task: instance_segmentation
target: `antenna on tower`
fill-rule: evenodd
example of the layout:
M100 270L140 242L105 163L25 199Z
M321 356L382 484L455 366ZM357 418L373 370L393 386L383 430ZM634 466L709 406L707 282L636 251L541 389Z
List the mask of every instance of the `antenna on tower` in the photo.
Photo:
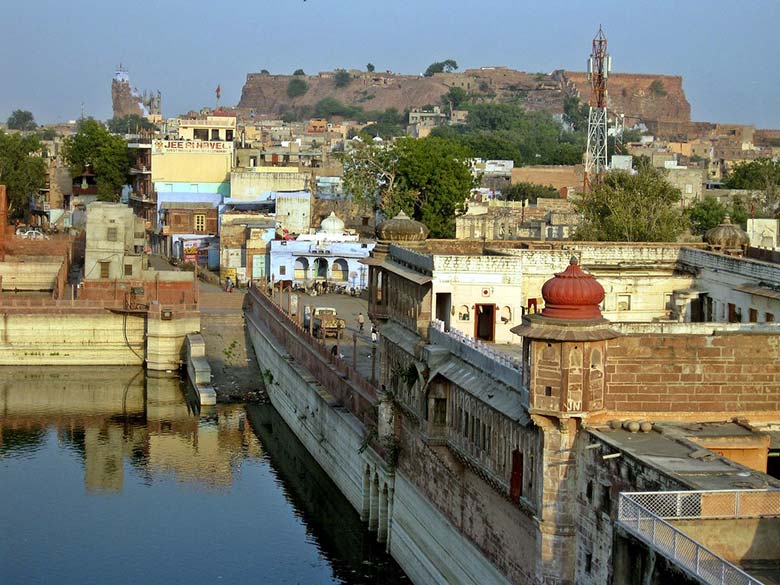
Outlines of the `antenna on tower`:
M592 187L600 182L601 176L607 168L607 145L608 125L607 102L607 82L611 68L611 58L607 52L607 40L601 27L592 43L592 52L588 61L588 77L591 83L591 91L584 179L584 192L588 193Z

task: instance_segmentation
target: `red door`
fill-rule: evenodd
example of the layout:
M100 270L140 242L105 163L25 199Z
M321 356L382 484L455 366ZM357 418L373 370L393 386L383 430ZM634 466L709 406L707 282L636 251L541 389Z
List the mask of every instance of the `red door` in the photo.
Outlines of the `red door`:
M519 502L522 490L523 468L523 454L516 448L512 453L512 463L510 483L510 497L514 502Z

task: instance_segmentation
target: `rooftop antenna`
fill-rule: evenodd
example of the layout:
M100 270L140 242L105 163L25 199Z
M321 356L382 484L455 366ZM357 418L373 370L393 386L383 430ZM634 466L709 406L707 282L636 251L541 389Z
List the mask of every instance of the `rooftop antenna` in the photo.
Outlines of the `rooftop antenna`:
M592 51L588 61L588 77L591 83L591 96L590 101L586 157L583 189L586 194L591 191L592 187L599 183L602 175L607 170L607 139L608 125L607 102L607 82L611 67L611 57L607 52L607 40L600 25L597 35L593 38Z

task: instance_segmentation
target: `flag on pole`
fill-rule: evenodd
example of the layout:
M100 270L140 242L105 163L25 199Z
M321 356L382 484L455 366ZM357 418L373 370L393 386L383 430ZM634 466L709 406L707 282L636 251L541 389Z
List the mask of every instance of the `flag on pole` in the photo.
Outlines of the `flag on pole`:
M216 98L219 99L220 99L221 95L221 85L218 84L218 85L216 89Z

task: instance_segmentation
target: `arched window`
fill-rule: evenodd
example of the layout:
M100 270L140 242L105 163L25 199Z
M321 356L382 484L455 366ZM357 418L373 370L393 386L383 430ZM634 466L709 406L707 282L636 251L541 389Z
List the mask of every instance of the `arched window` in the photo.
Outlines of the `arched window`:
M314 262L315 274L315 278L320 279L327 279L328 273L328 261L323 258L316 258Z
M332 279L335 281L343 282L347 281L348 277L348 265L346 259L336 259L332 265L331 271Z
M470 313L469 308L465 305L461 305L458 310L458 319L462 321L469 321L470 319Z
M505 324L512 322L512 311L510 307L506 306L501 309L500 316L501 322Z
M309 261L305 258L298 258L295 260L294 273L294 278L297 280L305 281L308 276Z

